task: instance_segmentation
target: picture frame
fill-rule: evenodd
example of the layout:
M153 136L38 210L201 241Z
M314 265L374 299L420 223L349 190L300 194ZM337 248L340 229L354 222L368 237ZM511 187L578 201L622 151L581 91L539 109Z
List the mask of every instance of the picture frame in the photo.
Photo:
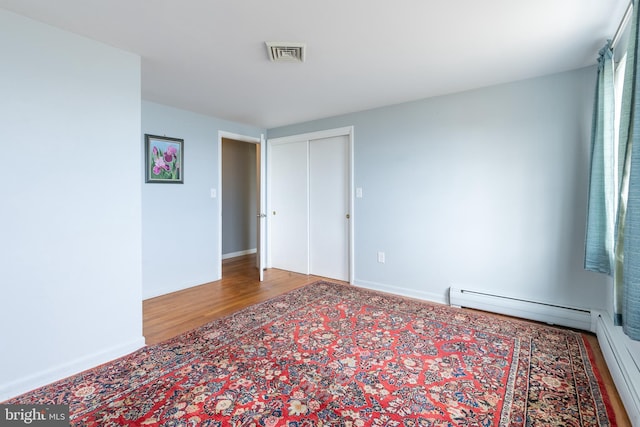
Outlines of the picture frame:
M155 135L145 134L145 183L167 183L184 184L184 140L182 139Z

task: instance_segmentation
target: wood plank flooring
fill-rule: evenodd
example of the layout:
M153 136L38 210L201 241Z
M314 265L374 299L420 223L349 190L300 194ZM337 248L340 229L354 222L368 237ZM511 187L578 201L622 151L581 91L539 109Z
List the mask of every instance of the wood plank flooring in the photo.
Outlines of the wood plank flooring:
M205 284L143 301L143 332L147 345L152 345L203 325L215 319L223 317L243 308L266 300L273 297L322 279L318 276L304 275L276 269L265 270L265 280L260 284L254 254L223 261L223 276L222 280ZM632 426L629 420L608 370L595 335L583 333L593 350L596 365L601 375L616 417L616 422L619 427Z
M306 275L275 269L265 270L264 281L260 284L254 254L223 261L223 279L143 301L143 333L147 345L152 345L198 327L218 318L223 317L241 309L322 279L318 276Z

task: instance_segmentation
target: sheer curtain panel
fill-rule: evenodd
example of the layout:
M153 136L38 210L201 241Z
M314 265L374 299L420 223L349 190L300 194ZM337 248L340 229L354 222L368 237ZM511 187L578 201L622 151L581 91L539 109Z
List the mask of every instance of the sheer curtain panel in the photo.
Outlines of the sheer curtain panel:
M585 253L585 269L612 275L614 262L614 236L616 216L614 202L617 196L615 190L614 125L614 113L615 109L614 92L614 68L613 53L609 40L601 50L598 60L598 74L594 106L591 137L591 162L589 196Z

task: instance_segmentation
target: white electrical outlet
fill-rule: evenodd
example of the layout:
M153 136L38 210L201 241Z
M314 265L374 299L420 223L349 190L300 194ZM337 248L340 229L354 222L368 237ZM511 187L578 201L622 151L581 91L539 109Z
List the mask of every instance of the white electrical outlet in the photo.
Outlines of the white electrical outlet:
M385 263L385 252L380 251L377 253L377 257L378 263Z

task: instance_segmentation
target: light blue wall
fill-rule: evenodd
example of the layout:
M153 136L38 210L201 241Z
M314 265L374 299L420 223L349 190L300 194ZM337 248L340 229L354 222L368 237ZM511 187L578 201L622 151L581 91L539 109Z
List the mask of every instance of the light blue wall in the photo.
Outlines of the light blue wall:
M269 130L268 137L272 138L351 125L355 126L355 186L363 189L363 199L355 199L355 284L438 301L446 301L446 291L452 284L574 306L604 307L609 288L604 276L582 270L584 229L588 175L589 140L595 69L586 69L367 111ZM386 252L386 264L377 263L377 251Z
M148 298L217 280L221 277L220 264L220 213L219 198L212 199L209 192L213 188L219 191L219 149L218 132L223 131L251 137L259 138L264 129L222 120L151 102L142 101L142 133L167 136L184 139L184 184L142 184L142 241L143 297ZM140 181L144 180L142 163L140 169ZM139 143L142 151L142 134Z
M0 359L0 400L116 358L142 346L141 276L140 91L140 57L7 12L0 10L0 145L3 183L0 187L0 243L0 324L2 328Z

